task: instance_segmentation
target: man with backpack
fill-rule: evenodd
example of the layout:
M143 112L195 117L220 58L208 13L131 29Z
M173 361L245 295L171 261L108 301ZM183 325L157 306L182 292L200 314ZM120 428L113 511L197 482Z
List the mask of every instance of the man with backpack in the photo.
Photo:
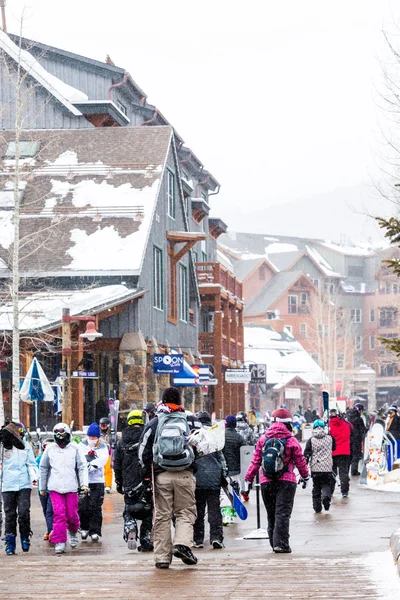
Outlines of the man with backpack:
M292 416L287 409L281 408L273 411L271 419L273 423L263 436L258 440L252 461L245 476L246 481L252 483L258 471L262 467L260 478L262 496L267 513L268 521L268 533L271 546L275 553L291 553L289 542L289 526L297 484L294 468L297 468L305 486L309 478L309 471L300 444L292 434Z
M190 548L193 540L193 528L196 517L196 507L195 494L196 482L193 474L194 452L188 442L190 432L184 408L181 404L181 396L178 388L170 387L164 390L161 403L157 408L157 414L146 426L140 439L139 450L139 458L145 479L154 476L154 494L155 500L153 530L153 537L156 568L165 569L169 568L173 556L181 559L185 564L194 565L198 563ZM172 514L175 514L175 529L173 543L171 537L171 528Z

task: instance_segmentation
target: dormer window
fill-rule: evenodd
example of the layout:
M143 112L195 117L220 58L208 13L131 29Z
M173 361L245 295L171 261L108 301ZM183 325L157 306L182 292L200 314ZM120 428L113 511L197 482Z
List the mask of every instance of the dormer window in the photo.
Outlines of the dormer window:
M19 158L31 158L36 156L39 146L39 141L19 141ZM8 143L5 155L5 158L12 159L16 159L17 145L15 141L12 141Z
M127 107L121 102L117 99L115 103L116 105L123 114L127 115Z

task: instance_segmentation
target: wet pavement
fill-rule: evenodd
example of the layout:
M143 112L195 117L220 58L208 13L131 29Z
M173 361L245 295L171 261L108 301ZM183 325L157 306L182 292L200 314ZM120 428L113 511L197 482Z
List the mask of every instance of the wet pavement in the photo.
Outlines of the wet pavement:
M292 555L273 555L267 540L244 540L243 536L255 528L255 493L250 497L248 520L225 528L225 550L195 550L200 562L196 567L186 567L176 558L168 571L155 570L152 555L129 551L122 538L122 518L123 498L114 491L105 498L103 536L101 543L81 542L77 549L55 557L53 547L42 540L44 525L37 494L33 494L32 527L34 532L31 551L23 555L18 546L16 556L6 557L1 542L0 557L0 597L5 600L44 597L48 600L78 598L165 599L213 599L248 600L252 598L339 600L355 599L396 600L400 599L400 582L388 548L390 535L400 524L400 494L377 492L357 486L353 480L349 499L336 495L329 513L315 514L311 506L311 490L298 489L291 526ZM265 526L265 513L262 508L262 526Z

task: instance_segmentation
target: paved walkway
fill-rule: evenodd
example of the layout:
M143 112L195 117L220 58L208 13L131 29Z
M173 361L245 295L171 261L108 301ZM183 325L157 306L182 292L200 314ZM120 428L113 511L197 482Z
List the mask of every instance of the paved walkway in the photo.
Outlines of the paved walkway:
M152 555L128 551L122 539L122 497L115 492L105 498L103 542L97 545L82 541L77 549L59 557L54 556L53 548L41 540L43 526L38 499L34 494L33 523L34 534L31 552L7 558L0 549L0 597L5 600L40 597L48 600L78 598L112 598L146 600L167 598L172 600L209 599L249 600L253 598L339 600L355 599L396 600L400 599L400 584L388 548L389 536L400 523L400 495L393 493L376 492L358 487L353 483L349 500L335 498L329 514L314 515L311 506L310 490L298 490L291 528L293 555L274 555L269 548L268 540L243 540L243 535L255 528L255 508L253 495L249 506L250 520L226 528L226 549L219 551L205 549L196 551L200 563L195 567L187 567L175 558L169 571L159 571L154 568Z

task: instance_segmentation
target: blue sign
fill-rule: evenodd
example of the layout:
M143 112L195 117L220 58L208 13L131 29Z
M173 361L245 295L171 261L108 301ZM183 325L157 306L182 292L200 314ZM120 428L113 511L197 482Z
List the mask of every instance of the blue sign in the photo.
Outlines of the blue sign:
M170 374L179 373L183 371L184 363L184 358L183 354L174 354L153 354L153 372L156 374Z

